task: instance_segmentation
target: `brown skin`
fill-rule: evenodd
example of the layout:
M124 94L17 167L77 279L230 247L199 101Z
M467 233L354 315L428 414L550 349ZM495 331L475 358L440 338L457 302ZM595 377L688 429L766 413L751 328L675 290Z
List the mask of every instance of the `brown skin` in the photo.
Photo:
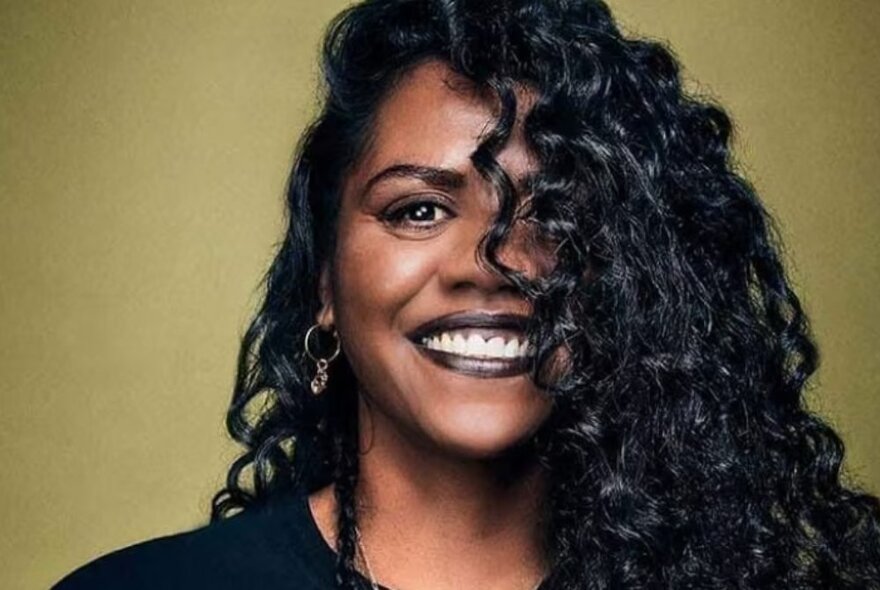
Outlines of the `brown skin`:
M359 526L372 570L382 585L409 590L448 590L466 588L493 590L531 589L543 575L547 564L542 553L540 511L543 476L527 452L515 446L529 438L550 414L552 403L525 374L496 378L479 378L442 368L423 357L405 335L429 319L461 310L529 314L529 304L504 278L478 263L475 250L497 209L497 194L470 163L470 156L493 121L494 101L474 91L441 61L427 61L409 72L381 105L369 148L345 182L340 212L337 248L333 262L322 274L322 309L317 319L326 329L335 324L345 353L359 380L360 478L358 489ZM499 254L503 263L533 276L548 271L549 257L536 255L525 230L518 228ZM413 176L387 178L368 185L372 177L398 163L449 169L462 175L460 186L441 186ZM496 158L515 181L535 169L519 129ZM335 544L336 507L331 485L310 497L311 509L328 543ZM519 92L519 123L531 97L524 89ZM406 204L408 213L392 223L383 216Z

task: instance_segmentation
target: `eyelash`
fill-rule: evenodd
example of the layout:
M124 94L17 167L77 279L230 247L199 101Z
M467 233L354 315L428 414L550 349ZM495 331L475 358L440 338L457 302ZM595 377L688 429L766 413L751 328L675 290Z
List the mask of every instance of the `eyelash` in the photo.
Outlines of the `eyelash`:
M428 199L417 199L393 208L382 215L383 221L389 225L396 227L406 226L417 231L425 231L431 229L445 219L440 219L424 221L411 221L406 219L407 213L415 211L422 207L427 206L434 209L443 211L448 218L453 216L449 208L437 201Z

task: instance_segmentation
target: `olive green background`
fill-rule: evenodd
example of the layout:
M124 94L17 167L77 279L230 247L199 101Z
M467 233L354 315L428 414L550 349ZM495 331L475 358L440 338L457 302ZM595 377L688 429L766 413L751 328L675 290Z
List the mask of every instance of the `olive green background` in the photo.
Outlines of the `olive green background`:
M258 298L257 285L281 234L283 188L296 139L314 108L317 42L323 25L345 2L280 0L0 1L0 458L0 588L44 588L70 569L102 552L143 539L193 527L206 520L209 500L236 451L224 434L223 417L232 382L238 339ZM808 399L837 425L849 447L847 464L855 479L876 493L880 488L880 463L876 460L878 328L878 174L880 4L872 0L619 0L611 3L627 30L669 40L684 63L692 85L719 98L739 123L738 152L744 169L781 222L794 278L809 310L825 360Z

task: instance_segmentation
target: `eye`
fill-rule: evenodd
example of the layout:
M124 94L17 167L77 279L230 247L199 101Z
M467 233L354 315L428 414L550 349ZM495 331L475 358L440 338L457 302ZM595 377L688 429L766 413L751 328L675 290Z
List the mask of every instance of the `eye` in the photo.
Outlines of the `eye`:
M383 221L393 227L405 229L424 230L431 229L443 221L453 216L450 210L444 205L434 200L418 199L393 207L382 215Z

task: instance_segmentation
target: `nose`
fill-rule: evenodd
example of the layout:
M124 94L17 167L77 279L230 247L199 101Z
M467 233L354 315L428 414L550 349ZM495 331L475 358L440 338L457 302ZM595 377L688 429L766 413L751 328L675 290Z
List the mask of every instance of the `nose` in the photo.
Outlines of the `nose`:
M497 293L519 294L517 287L501 274L497 272L479 258L480 241L489 229L489 224L463 224L455 238L455 246L444 260L441 272L441 279L448 289L459 290L470 288L482 291L488 294ZM510 230L506 238L496 250L498 261L510 268L524 274L527 278L532 279L547 271L547 255L537 246L532 231L522 222L517 222Z

